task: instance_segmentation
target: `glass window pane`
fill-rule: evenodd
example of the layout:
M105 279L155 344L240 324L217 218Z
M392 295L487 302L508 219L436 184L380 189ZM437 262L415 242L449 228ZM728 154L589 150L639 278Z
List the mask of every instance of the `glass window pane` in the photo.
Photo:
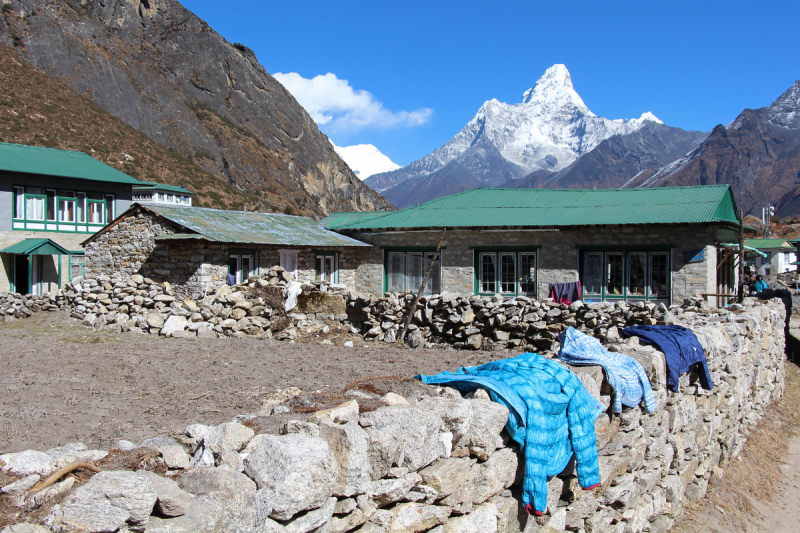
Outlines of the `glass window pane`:
M516 277L516 270L515 266L516 258L516 254L510 253L500 253L500 260L501 273L500 288L501 293L515 293Z
M405 292L405 263L406 257L404 253L389 253L387 280L387 290L390 292Z
M668 253L653 253L650 255L651 261L650 273L651 271L650 292L651 297L664 298L668 298L668 281L669 277L668 262Z
M602 253L586 253L584 259L584 270L583 289L585 293L601 295L603 278L603 257Z
M43 188L37 187L27 187L26 189L26 193L28 194L41 195L45 195L45 191Z
M253 260L252 256L245 255L241 257L241 269L239 277L239 282L242 283L246 282L249 277L252 273L252 268Z
M26 196L26 218L29 220L44 220L45 210L45 198Z
M425 292L432 294L437 294L441 292L441 251L439 256L435 261L426 285ZM436 254L433 252L427 252L425 255L424 267L426 273L431 264L431 262Z
M423 262L422 253L409 253L406 255L407 267L406 289L414 292L418 292L424 276Z
M331 283L336 283L335 276L335 256L326 256L325 259L325 271L326 279Z
M315 265L316 273L316 280L325 280L324 257L322 256L316 256Z
M622 253L606 253L607 265L607 277L606 279L607 295L623 295L624 262Z
M14 193L15 197L14 206L14 212L13 217L16 219L24 219L24 214L25 202L24 189L21 187L14 187Z
M111 222L114 218L114 195L106 195L105 200L105 208L106 218L105 223L107 224Z
M58 222L75 222L75 200L68 200L60 199L58 202Z
M519 253L519 260L520 267L519 272L519 290L521 294L529 295L534 295L536 291L536 266L535 253Z
M78 193L77 198L77 222L85 222L85 193Z
M236 282L238 283L238 276L240 261L240 256L236 255L230 255L229 258L228 273L232 275L236 278Z
M89 222L96 224L103 224L103 202L91 201L88 204L88 208Z
M647 253L629 253L628 286L628 294L634 296L645 296L647 261Z
M56 191L47 189L46 197L47 195L46 204L46 219L49 221L55 221L56 219L55 209L56 197Z
M481 253L479 257L480 267L480 293L496 293L496 281L497 277L496 270L496 254L492 253Z

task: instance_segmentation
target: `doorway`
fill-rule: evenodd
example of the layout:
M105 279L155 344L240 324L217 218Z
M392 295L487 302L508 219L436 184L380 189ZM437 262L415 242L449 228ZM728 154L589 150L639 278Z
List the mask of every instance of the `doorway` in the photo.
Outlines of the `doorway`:
M30 292L29 268L28 263L30 257L26 255L16 254L14 257L14 289L16 293L26 294Z

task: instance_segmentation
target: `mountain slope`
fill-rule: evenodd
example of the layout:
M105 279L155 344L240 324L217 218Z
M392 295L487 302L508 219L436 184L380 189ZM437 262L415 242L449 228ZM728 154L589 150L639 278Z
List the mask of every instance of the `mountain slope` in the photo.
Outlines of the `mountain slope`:
M705 141L689 154L649 175L642 175L626 186L633 187L644 187L727 183L733 187L738 206L746 214L760 215L761 210L768 202L776 206L779 216L786 216L800 213L800 79L769 107L754 110L746 108L728 127L718 125Z
M0 40L41 71L65 79L73 89L134 128L185 157L191 156L200 167L258 199L256 204L266 208L267 190L285 190L284 199L304 212L321 216L333 211L387 209L387 201L364 186L334 151L328 140L294 98L259 64L252 51L242 45L231 45L205 23L174 0L24 0L12 0L4 5L0 19Z
M615 135L603 141L592 150L575 161L568 167L558 172L538 171L531 174L522 179L509 181L505 186L520 188L621 188L631 180L648 172L653 172L679 158L695 148L709 135L703 132L687 131L654 122L648 122L635 132Z
M662 123L650 113L643 114L641 118L632 120L612 120L597 116L591 112L574 89L569 72L564 65L555 65L546 71L533 87L524 93L522 103L512 105L493 100L486 102L471 121L450 141L424 158L396 171L372 176L364 182L384 194L388 200L399 207L411 206L408 189L414 188L414 204L435 198L435 190L458 188L453 181L455 175L472 174L481 180L482 186L498 186L512 179L518 179L538 170L560 171L612 135L633 133L647 123ZM427 187L408 182L426 177ZM462 169L456 174L451 169L454 164ZM439 181L448 182L447 187Z

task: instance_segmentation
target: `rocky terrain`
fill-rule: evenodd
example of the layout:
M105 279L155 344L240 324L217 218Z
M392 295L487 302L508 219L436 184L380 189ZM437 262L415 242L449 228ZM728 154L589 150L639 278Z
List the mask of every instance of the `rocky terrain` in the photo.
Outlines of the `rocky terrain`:
M14 0L4 3L0 17L0 40L22 59L46 74L63 79L72 89L144 135L218 178L220 190L224 182L242 192L246 206L253 209L282 208L298 214L313 214L319 218L333 211L386 209L392 206L362 183L335 153L330 143L294 98L260 65L252 51L242 44L230 44L175 0L139 0L127 2L52 0Z
M768 107L757 109L745 109L728 127L718 125L699 146L684 157L656 171L644 172L628 183L627 187L698 185L726 183L733 187L738 207L746 214L761 216L761 210L768 202L777 207L778 216L788 216L800 213L800 107L800 79Z
M293 388L282 388L264 399L258 412L243 413L219 425L192 424L174 436L158 435L137 442L118 440L113 449L90 449L79 441L40 451L36 448L2 455L0 508L3 524L28 523L27 530L18 525L11 532L82 531L179 532L238 531L306 533L310 531L377 533L428 531L498 533L581 531L666 532L690 504L704 498L710 482L723 476L770 402L780 398L784 392L783 308L779 301L762 304L751 301L724 314L689 303L683 316L690 317L707 355L715 389L706 392L698 387L696 373L683 374L678 393L666 391L665 355L632 339L607 338L606 349L629 355L641 363L652 384L658 408L650 415L638 406L624 409L621 415L602 413L595 424L601 485L590 491L582 491L573 464L547 482L547 512L541 517L526 516L519 502L524 456L504 428L509 410L491 400L484 389L469 394L401 379L367 379L348 386L341 400ZM608 408L612 391L600 367L571 367L591 395Z

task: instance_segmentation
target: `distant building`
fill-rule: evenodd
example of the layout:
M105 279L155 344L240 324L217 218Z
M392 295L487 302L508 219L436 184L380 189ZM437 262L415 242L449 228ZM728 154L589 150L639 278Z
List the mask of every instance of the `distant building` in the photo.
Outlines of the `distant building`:
M132 187L143 183L81 152L5 143L0 143L0 272L0 292L8 291L40 294L58 289L73 277L83 274L83 249L80 243L107 224L131 205Z
M192 197L195 193L187 190L182 186L177 186L155 183L145 183L133 187L133 201L143 204L155 204L175 206L192 206Z
M797 261L797 251L794 245L785 239L746 239L745 245L756 249L766 255L766 257L759 256L752 259L748 259L747 263L755 266L757 271L763 275L774 275L797 270L797 265L792 264Z

